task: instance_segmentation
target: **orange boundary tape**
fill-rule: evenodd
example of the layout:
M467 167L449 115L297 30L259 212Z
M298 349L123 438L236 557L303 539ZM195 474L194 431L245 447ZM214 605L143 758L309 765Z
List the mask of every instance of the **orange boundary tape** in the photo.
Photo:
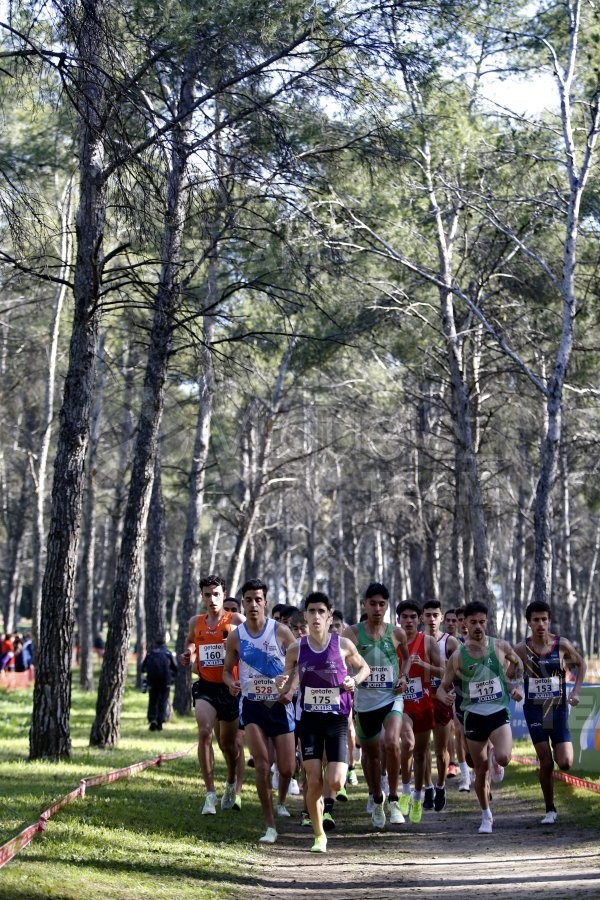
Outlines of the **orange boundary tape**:
M40 814L38 822L28 826L16 836L0 847L0 869L8 862L22 849L27 846L37 833L46 830L47 821L64 806L79 798L84 798L87 788L114 782L122 778L135 774L153 766L159 766L164 762L183 757L196 748L195 744L187 750L168 754L161 754L155 758L138 763L104 774L81 780L79 787L73 790Z
M555 779L561 780L570 785L586 789L600 794L600 783L581 778L556 769L552 772ZM529 757L515 756L514 760L522 764L536 766L538 763L537 757Z

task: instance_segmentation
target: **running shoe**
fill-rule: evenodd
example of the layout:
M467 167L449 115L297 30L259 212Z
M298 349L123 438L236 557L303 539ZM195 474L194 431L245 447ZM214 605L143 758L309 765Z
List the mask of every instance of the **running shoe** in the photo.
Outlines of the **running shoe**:
M481 823L478 830L478 833L483 834L491 834L493 830L493 818L491 814L487 815L483 813Z
M348 770L347 780L347 784L354 786L358 786L358 779L357 774L354 768Z
M259 842L267 844L273 844L277 841L278 833L274 827L268 827L264 835L259 838Z
M456 764L454 762L450 762L448 766L447 773L447 778L451 778L456 777L458 773Z
M400 809L398 801L389 801L390 824L401 824L405 823L405 818Z
M217 796L215 792L208 792L206 796L205 802L202 811L202 815L216 815L216 808Z
M290 813L287 809L285 805L279 802L276 807L276 815L279 817L286 817L284 818L290 817Z
M323 827L325 831L331 831L335 829L335 820L330 812L325 812L323 815Z
M149 725L149 729L150 731L154 731L158 730L158 723L155 721L151 721Z
M404 816L409 815L410 799L410 794L402 793L399 798L398 802L400 810Z
M424 795L423 806L423 810L434 810L434 798L435 794L434 787L433 786L425 788Z
M461 778L459 782L458 787L459 792L470 792L470 785L471 783L470 778L467 774L466 778Z
M221 799L221 808L224 810L233 808L236 798L235 784L226 783L224 792Z
M384 809L383 802L379 803L380 804L375 803L371 819L373 826L379 829L384 829L386 822L386 817Z
M302 813L301 822L301 827L311 827L311 820L309 815L307 811L303 811Z
M445 787L440 787L436 786L435 790L434 805L434 809L436 812L440 812L444 810L446 806L446 791Z
M542 820L541 819L541 824L546 825L554 824L557 819L557 810L549 810L546 814Z
M366 806L366 812L369 816L373 813L374 805L374 799L372 794L369 794Z
M414 798L410 801L409 819L412 823L417 824L421 822L422 818L423 802Z
M233 805L232 808L233 810L240 811L242 807L242 798L240 794L236 794L235 800Z
M313 845L310 849L310 852L321 853L327 853L327 839L325 834L315 836Z
M298 796L300 793L300 788L298 782L296 778L292 778L289 785L288 790L288 795L293 796Z
M503 781L504 777L504 767L498 764L493 749L490 754L490 778L493 783L499 783Z
M348 797L347 793L346 788L345 786L342 786L336 795L336 799L337 801L346 802L348 801Z
M250 756L247 761L246 764L248 767L253 768L255 767L255 763L253 758L254 757Z

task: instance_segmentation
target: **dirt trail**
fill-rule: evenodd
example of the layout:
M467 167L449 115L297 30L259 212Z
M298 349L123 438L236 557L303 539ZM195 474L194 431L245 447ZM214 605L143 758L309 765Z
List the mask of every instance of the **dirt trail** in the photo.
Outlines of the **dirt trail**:
M258 851L255 898L339 900L398 900L419 897L435 900L468 900L472 898L526 898L561 900L600 900L600 835L577 825L573 819L563 814L554 826L541 826L543 811L541 801L533 808L506 784L497 787L493 807L495 819L493 835L477 834L480 817L474 793L459 793L456 785L449 781L447 809L443 813L425 812L420 825L389 826L382 832L373 831L361 797L335 807L337 830L330 833L327 855L310 854L311 831L298 825L298 800L288 803L295 819L286 821L277 845ZM599 800L590 794L590 803Z

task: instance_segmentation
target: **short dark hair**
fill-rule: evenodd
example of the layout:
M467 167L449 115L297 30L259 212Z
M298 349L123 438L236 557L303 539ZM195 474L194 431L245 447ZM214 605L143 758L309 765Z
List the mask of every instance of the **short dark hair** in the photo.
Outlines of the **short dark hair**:
M308 594L305 599L304 604L304 608L306 611L311 603L322 603L326 606L328 610L332 610L332 605L331 601L328 596L324 593L319 591L313 591Z
M240 606L240 601L235 597L231 596L228 596L224 598L224 603L230 602L231 603L235 603L238 608L238 611L241 607Z
M263 595L266 599L268 587L262 580L256 578L246 581L242 586L241 590L242 598L248 591L256 591L261 590L263 593Z
M364 597L367 599L374 596L380 595L384 600L389 600L389 590L383 583L373 582L366 588Z
M457 616L461 615L465 616L465 612L466 606L462 605L455 608L455 613Z
M334 609L332 612L332 618L340 620L342 622L344 622L344 615L342 611L338 609Z
M287 608L287 604L283 603L278 603L273 606L273 607L271 611L271 616L273 616L277 613L280 613Z
M290 627L295 627L300 625L304 623L305 621L302 610L296 609L289 622Z
M444 619L448 614L452 614L456 615L456 609L454 608L449 608L451 609L447 609L444 613Z
M421 608L417 602L412 600L399 602L396 608L396 615L399 616L403 611L410 610L414 611L420 616L422 612Z
M526 620L529 622L533 613L541 613L546 612L551 619L551 607L547 602L538 600L534 600L526 607L525 614Z
M423 605L423 611L426 609L432 609L441 610L441 602L437 600L432 598L425 601Z
M488 607L481 601L475 600L467 604L464 608L464 614L465 618L474 615L479 614L483 614L488 615Z
M199 585L201 590L206 587L219 586L225 588L225 584L222 578L216 575L212 574L200 579Z

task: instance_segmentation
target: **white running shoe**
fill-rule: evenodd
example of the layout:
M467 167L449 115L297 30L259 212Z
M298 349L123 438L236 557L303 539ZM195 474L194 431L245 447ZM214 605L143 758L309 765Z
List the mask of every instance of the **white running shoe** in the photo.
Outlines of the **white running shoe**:
M372 794L369 794L366 806L366 812L369 816L373 813L374 807L374 799Z
M543 819L541 820L541 824L545 825L554 824L557 819L557 810L552 810L547 812Z
M236 800L236 795L235 784L226 783L224 793L221 799L221 808L224 810L233 808L234 804Z
M378 804L374 804L373 812L371 817L372 823L376 828L381 829L385 828L386 821L386 817L383 805L383 802Z
M274 827L268 827L264 835L259 838L259 842L267 844L273 844L277 841L278 833Z
M405 823L405 818L400 809L398 801L389 801L390 824L401 824Z
M488 815L482 814L482 818L480 826L478 830L478 834L491 834L493 829L492 830L493 822L493 818L491 814Z
M298 782L295 778L292 778L289 785L287 794L290 796L296 796L300 794L300 788Z
M276 815L279 817L290 817L290 813L284 804L277 804L276 811Z
M216 815L216 810L217 794L214 792L208 792L206 796L205 802L202 811L202 815Z
M470 778L467 774L467 778L461 778L459 782L458 787L459 792L470 792L470 787L471 783Z

